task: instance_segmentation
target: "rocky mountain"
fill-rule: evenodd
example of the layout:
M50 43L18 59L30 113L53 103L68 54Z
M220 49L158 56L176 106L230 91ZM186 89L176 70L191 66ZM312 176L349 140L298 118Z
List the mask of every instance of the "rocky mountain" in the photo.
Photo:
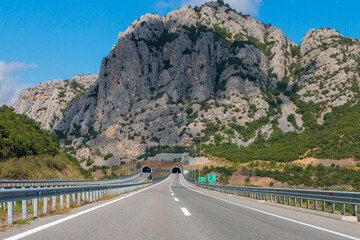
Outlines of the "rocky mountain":
M290 41L281 30L271 25L264 24L252 17L237 12L221 1L207 3L198 8L185 7L171 12L163 17L153 14L147 14L134 22L126 31L119 34L117 42L102 61L98 79L85 93L67 107L69 100L60 107L55 106L61 102L57 97L53 108L65 110L65 115L51 113L47 115L41 114L39 101L28 100L24 92L14 106L17 112L22 112L37 120L48 123L43 126L53 129L62 140L63 147L73 152L80 159L93 158L96 165L109 165L117 163L118 158L135 158L158 146L187 146L200 138L205 144L220 145L226 143L247 147L260 138L269 139L275 131L300 133L309 128L309 118L320 124L326 112L331 112L332 108L358 99L358 86L360 70L360 44L358 40L344 37L334 30L326 29L310 30L299 46Z
M16 113L25 114L31 118L41 123L42 127L48 130L53 129L63 117L70 103L75 101L87 91L91 85L93 85L98 77L98 75L79 75L74 77L70 80L57 80L49 82L44 82L34 87L22 91L19 97L12 106L15 110Z

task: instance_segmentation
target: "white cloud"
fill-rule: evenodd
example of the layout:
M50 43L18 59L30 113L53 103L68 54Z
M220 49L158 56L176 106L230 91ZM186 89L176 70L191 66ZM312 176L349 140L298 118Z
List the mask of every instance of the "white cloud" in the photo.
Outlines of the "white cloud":
M254 15L258 14L258 9L262 2L262 0L224 0L225 3L227 3L233 8L239 12L241 12L245 14L254 14ZM173 8L190 5L194 7L195 6L199 6L207 2L209 2L209 0L184 0L178 1L180 0L162 0L158 2L157 2L156 6L161 9L172 8Z
M0 105L1 105L5 104L10 106L16 99L20 93L22 89L23 89L28 86L27 85L15 83L13 73L17 71L20 71L35 67L38 67L34 64L28 64L21 62L12 62L8 63L4 61L0 61Z

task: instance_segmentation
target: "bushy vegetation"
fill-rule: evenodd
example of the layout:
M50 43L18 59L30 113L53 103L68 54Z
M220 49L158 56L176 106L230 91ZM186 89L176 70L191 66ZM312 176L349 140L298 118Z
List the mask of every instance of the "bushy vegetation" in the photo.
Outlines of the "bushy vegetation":
M58 148L58 141L54 134L40 128L40 124L28 118L27 116L14 113L12 109L3 105L0 109L0 179L41 179L64 178L90 178L91 176L89 172L80 167L79 161L67 153L59 153Z
M229 44L229 38L231 38L231 33L229 32L224 28L217 24L215 24L213 25L214 29L215 37L216 40L221 41L226 44Z
M113 153L109 153L104 156L104 160L108 160L110 158L114 156Z
M65 153L63 153L53 156L46 155L32 156L27 156L19 158L13 158L6 161L0 162L0 179L55 179L74 178L78 179L83 178L91 178L90 172L89 172L81 168L76 159Z
M328 187L336 185L351 185L356 191L360 191L360 171L353 169L345 167L335 166L335 164L329 167L320 164L316 166L309 165L305 167L299 166L297 165L285 166L282 171L276 170L267 170L255 169L255 175L262 177L269 177L274 179L283 183L285 182L291 185L298 185L303 184L308 187ZM243 169L243 174L250 171L247 169Z
M206 166L203 169L201 173L202 176L205 176L210 173L219 173L220 175L219 179L217 180L222 184L227 184L230 178L237 169L233 166L229 167L228 166L218 167L220 166L214 167L212 164L210 167Z
M246 148L237 146L233 144L227 143L218 146L211 144L205 147L204 154L221 157L234 162L247 162L253 160L261 160L287 162L306 157L313 157L321 159L334 159L353 158L360 161L360 120L360 104L350 106L350 103L345 105L333 108L332 112L325 115L323 124L319 125L309 117L310 120L305 121L307 124L307 128L303 133L289 132L284 134L279 128L273 125L273 132L270 138L266 142L264 138L260 137L252 144Z
M228 126L239 133L242 137L244 141L247 141L255 136L256 132L256 130L260 129L263 126L269 123L270 121L271 120L267 117L262 117L259 119L254 121L247 124L247 127L241 126L234 123L229 123Z
M5 106L0 107L0 161L7 159L16 157L19 158L24 156L45 154L54 155L58 154L58 143L55 136L47 131L40 128L40 124L24 115L15 114L12 109L4 105Z

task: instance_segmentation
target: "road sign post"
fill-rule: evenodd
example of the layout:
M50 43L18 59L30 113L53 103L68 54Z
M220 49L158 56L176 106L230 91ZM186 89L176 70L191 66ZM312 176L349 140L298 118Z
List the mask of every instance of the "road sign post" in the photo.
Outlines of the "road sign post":
M216 183L216 174L208 174L208 183Z

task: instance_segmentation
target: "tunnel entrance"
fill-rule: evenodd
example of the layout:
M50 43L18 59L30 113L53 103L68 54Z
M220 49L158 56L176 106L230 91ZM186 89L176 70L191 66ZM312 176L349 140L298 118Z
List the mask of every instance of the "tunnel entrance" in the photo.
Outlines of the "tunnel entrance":
M142 172L145 173L151 173L152 171L150 167L149 166L145 166L142 168Z
M171 172L174 173L181 173L181 169L178 167L173 167Z

